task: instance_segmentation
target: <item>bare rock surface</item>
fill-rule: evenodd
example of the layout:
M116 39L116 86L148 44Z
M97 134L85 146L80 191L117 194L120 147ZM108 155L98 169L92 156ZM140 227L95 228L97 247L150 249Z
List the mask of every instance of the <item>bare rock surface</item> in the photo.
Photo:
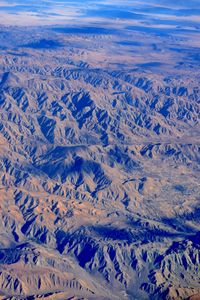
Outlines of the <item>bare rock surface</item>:
M14 45L10 46L4 37L11 31L10 27L2 27L2 46L0 60L0 285L1 299L103 299L116 299L194 300L199 299L200 287L200 186L200 131L199 127L200 105L200 80L198 67L181 69L160 69L144 71L135 65L128 51L121 59L124 63L123 69L119 63L120 48L116 45L116 37L108 34L73 35L54 31L54 38L63 41L55 50L53 42L48 41L52 33L51 28L39 28L37 38L32 39L28 28L12 29ZM112 46L112 56L107 45L108 41Z

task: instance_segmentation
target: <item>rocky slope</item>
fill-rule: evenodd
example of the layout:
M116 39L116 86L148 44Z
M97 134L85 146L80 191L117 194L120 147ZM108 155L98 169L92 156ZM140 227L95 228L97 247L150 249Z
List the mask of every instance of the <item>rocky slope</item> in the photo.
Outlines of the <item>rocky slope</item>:
M78 50L74 50L72 57L67 60L64 47L56 51L49 49L50 45L46 49L39 50L35 47L24 54L21 48L15 49L15 53L3 50L0 67L0 215L2 221L0 225L0 289L3 299L186 299L200 292L200 243L199 178L200 146L199 142L200 78L189 74L182 76L149 72L143 73L138 69L94 68L91 62L82 60Z

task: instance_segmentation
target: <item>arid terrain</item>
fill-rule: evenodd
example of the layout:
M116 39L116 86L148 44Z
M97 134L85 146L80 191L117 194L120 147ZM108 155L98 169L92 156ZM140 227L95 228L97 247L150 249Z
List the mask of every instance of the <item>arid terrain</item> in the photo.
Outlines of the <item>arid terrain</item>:
M125 20L121 12L111 23L111 19L85 21L80 25L47 24L14 26L3 21L0 28L0 299L7 300L23 299L32 300L36 299L59 300L73 299L136 300L167 300L200 299L200 129L199 125L200 109L200 33L197 12L195 24L185 23L185 12L179 18L183 23L167 29L159 24L152 28L136 24L137 18Z

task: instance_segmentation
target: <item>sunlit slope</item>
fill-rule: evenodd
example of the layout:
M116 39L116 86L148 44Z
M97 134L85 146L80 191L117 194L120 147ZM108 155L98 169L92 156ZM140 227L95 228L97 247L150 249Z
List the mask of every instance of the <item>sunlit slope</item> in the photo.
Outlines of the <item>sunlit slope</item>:
M115 63L119 56L113 56L113 68L103 61L100 69L98 61L102 59L101 52L90 54L78 48L68 49L52 49L52 44L41 50L37 48L4 50L0 70L0 219L0 289L3 299L72 299L185 299L200 292L199 283L200 240L199 207L199 164L200 160L199 127L199 78L197 70L187 70L180 76L182 71L178 69L171 73L162 69L143 72L141 68L121 67ZM101 35L102 40L108 39L107 35Z

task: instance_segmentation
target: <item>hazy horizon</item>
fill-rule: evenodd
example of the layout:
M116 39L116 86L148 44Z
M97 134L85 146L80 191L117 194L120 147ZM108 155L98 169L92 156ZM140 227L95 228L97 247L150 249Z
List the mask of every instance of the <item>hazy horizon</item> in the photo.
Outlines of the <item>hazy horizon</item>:
M142 0L133 1L127 0L123 1L101 0L95 1L87 0L83 2L79 0L76 1L62 0L57 1L49 0L34 1L28 0L25 5L23 0L3 0L0 4L0 25L44 25L61 24L66 25L69 23L89 24L94 22L101 23L103 20L111 22L118 21L123 21L124 24L128 23L131 24L154 26L159 26L167 28L178 27L199 30L200 22L200 2L194 0L189 2L178 0L180 1L170 1L165 0L161 1L155 0L148 1Z
M69 300L76 299L105 300L191 300L200 299L200 185L199 181L200 161L200 0L23 0L0 0L0 233L0 300L23 299Z

